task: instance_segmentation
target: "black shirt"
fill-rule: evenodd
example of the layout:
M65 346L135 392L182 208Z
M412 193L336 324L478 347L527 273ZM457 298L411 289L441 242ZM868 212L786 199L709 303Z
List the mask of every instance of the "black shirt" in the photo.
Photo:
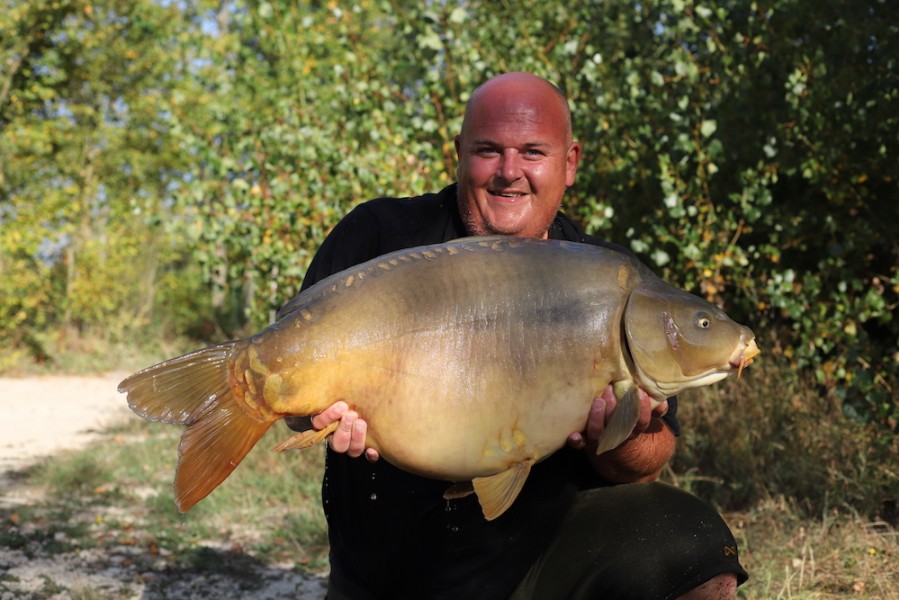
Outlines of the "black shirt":
M534 466L521 493L510 509L495 521L485 521L475 495L449 502L442 497L449 483L415 476L400 470L382 460L373 464L328 450L322 489L323 504L329 527L333 584L347 595L354 598L506 598L548 544L579 489L603 485L582 452L566 447ZM413 198L381 198L358 205L331 232L314 257L303 283L303 289L334 273L392 251L453 240L467 235L457 208L456 184L436 193ZM548 237L626 250L587 234L565 215L558 213L550 228ZM676 433L674 400L665 419Z

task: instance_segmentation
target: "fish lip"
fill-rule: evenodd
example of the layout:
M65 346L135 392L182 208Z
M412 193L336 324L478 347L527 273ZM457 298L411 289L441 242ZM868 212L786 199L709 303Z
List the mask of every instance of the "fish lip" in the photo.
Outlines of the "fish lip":
M759 355L761 352L754 337L746 343L737 348L730 358L729 363L732 368L737 370L737 378L740 378L744 368L752 364L754 358Z

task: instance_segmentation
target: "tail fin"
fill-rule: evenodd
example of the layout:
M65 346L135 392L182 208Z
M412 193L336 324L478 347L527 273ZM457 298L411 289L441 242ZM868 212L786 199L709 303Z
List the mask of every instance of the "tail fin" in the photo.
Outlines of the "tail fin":
M184 513L210 493L227 478L275 421L260 421L251 417L236 404L234 394L230 393L202 413L194 423L190 424L184 432L179 447L179 460L174 483L176 502L180 511Z
M134 412L149 420L186 426L179 447L179 460L174 485L177 507L184 513L215 489L237 466L268 429L274 421L256 418L241 406L229 382L228 360L237 342L226 342L166 361L133 374L120 383L118 391L127 393L129 405Z

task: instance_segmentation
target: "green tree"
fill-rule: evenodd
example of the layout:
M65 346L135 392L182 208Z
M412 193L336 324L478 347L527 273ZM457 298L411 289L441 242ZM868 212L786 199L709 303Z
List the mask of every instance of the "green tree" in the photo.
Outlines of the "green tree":
M0 281L0 333L5 337L37 344L34 333L48 326L113 335L147 323L155 301L156 279L174 255L161 226L172 217L169 189L177 167L177 150L166 133L166 116L159 111L162 100L176 85L179 66L176 33L183 16L179 9L150 2L100 2L44 0L26 3L6 3L0 22L0 59L4 67L0 83Z
M888 3L874 0L845 11L844 2L824 2L810 12L807 4L784 0L763 5L741 2L697 3L678 0L609 10L591 10L589 20L603 33L585 43L586 54L595 57L587 96L600 117L588 126L586 156L600 157L582 174L580 190L589 190L579 205L586 217L616 211L614 235L624 227L632 245L671 278L742 315L762 333L764 344L793 367L813 370L824 391L850 414L877 419L894 430L899 412L895 392L899 367L895 353L899 328L891 316L897 304L899 252L899 204L895 176L898 118L894 109L899 90L897 10Z
M254 330L268 323L279 306L298 290L306 265L326 232L353 204L376 194L408 194L449 181L452 156L451 130L440 96L428 94L425 71L404 60L395 40L406 37L406 15L383 11L379 3L362 1L347 9L332 4L284 2L222 3L213 26L194 47L194 94L172 102L170 113L175 117L172 132L195 161L194 173L179 184L179 197L191 216L199 241L195 256L203 265L222 327L232 332L245 325Z

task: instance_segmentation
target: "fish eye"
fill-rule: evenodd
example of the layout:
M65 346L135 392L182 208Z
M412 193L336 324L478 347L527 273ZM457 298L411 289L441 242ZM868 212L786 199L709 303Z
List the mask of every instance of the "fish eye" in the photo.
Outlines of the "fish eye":
M711 327L712 323L711 317L708 313L704 312L698 312L695 317L695 323L699 328L703 329L707 329Z

